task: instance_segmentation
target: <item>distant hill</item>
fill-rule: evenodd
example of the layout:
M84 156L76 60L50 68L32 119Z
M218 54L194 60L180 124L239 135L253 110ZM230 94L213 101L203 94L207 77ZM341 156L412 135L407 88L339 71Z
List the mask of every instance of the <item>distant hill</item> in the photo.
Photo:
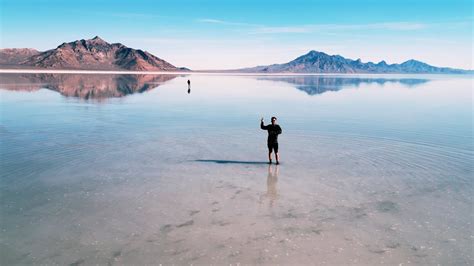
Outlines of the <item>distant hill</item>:
M43 52L31 52L31 55L27 56L23 49L8 49L8 53L2 49L0 58L5 58L1 65L15 65L21 67L27 67L53 69L76 69L99 70L121 70L144 71L182 71L188 69L182 68L178 68L164 60L157 57L145 51L133 49L119 43L110 44L97 36L92 39L86 40L83 39L67 43L63 43L56 48Z
M0 64L5 65L15 65L23 61L32 56L39 54L40 52L34 49L28 48L7 48L5 49L0 49Z
M338 55L329 55L325 53L312 50L308 53L297 58L287 63L253 67L235 70L236 72L267 73L415 73L458 74L472 73L472 71L442 67L435 67L419 61L413 60L409 60L400 64L387 64L384 60L376 64L371 62L363 63L360 59L354 60L348 59Z

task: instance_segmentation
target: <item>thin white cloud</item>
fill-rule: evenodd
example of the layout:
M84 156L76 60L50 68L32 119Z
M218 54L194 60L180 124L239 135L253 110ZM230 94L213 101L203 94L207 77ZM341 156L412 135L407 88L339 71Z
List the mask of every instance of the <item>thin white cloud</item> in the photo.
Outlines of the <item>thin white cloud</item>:
M250 32L250 33L257 34L266 34L285 33L308 33L312 31L309 27L303 26L288 26L274 27L270 27L264 26L266 27L261 27L257 28Z
M244 26L246 31L251 34L269 34L292 33L314 33L316 32L321 33L325 32L348 31L380 30L395 31L417 31L429 28L446 27L454 26L452 27L466 26L466 21L449 22L441 23L431 23L409 22L405 21L397 22L386 22L363 24L316 24L294 25L268 26L269 25L256 24L241 22L235 22L210 18L205 18L196 20L201 23L218 24L232 26Z
M430 27L430 25L422 23L404 22L396 22L392 23L379 23L366 25L368 29L376 29L397 30L402 31L419 30L424 29L428 27Z
M114 17L124 18L135 19L141 18L146 19L157 17L159 16L154 15L138 13L99 13L102 15L106 15Z
M228 24L229 23L221 20L213 19L199 19L196 21L204 23L224 24Z
M267 38L239 39L235 39L199 38L200 39L192 38L178 38L144 37L132 38L128 37L124 37L120 39L126 42L141 43L152 44L175 45L183 45L187 46L202 45L222 45L226 46L232 44L239 44L243 43L250 44L248 43L255 44L262 44L262 42L269 39Z
M258 27L249 33L258 34L288 33L308 33L330 31L337 31L360 30L381 30L404 31L411 31L424 29L430 26L430 25L422 23L402 22L393 22L391 23L383 23L361 24L313 24L297 26L274 26L276 27L268 26Z
M221 20L217 19L208 18L204 18L202 19L197 19L197 22L204 23L217 24L235 26L252 26L256 27L259 26L263 26L263 25L247 23L239 22L234 22Z

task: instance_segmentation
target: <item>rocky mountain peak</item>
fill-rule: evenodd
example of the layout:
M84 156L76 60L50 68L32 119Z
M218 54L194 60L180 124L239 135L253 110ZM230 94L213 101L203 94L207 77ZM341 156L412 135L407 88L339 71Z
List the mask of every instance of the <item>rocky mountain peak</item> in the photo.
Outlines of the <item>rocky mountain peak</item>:
M178 70L175 66L147 52L127 47L121 44L111 44L96 35L94 38L85 40L84 39L62 44L56 48L30 57L20 63L23 65L45 68L60 69L82 69L105 70L116 70L155 71Z
M95 37L89 40L86 40L92 43L98 44L102 44L102 45L106 44L110 44L98 36L95 36Z

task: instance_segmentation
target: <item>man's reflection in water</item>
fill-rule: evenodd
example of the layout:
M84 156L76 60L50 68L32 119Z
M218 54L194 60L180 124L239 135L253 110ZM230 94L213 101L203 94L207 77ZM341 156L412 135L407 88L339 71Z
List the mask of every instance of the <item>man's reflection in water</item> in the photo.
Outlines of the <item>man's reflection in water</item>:
M278 197L278 193L277 188L279 166L275 164L273 169L273 165L269 165L268 167L267 186L267 190L266 197L268 197L269 201L269 207L273 207L274 202L276 201Z
M187 81L188 87L188 91L187 91L189 95L191 92L191 83L189 79Z

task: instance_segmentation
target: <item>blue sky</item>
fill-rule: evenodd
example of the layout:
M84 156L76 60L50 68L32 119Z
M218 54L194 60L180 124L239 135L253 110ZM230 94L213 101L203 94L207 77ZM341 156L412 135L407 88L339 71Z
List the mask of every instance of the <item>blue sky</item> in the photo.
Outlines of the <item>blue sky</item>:
M385 60L389 63L399 63L412 58L434 65L473 69L473 1L459 0L432 1L422 0L409 0L316 1L209 1L111 1L1 0L1 31L0 44L1 48L14 47L28 47L45 50L54 48L63 42L91 38L98 35L109 42L119 42L133 48L146 50L178 66L185 66L195 69L224 69L286 62L313 49L354 59L360 58L364 62Z

